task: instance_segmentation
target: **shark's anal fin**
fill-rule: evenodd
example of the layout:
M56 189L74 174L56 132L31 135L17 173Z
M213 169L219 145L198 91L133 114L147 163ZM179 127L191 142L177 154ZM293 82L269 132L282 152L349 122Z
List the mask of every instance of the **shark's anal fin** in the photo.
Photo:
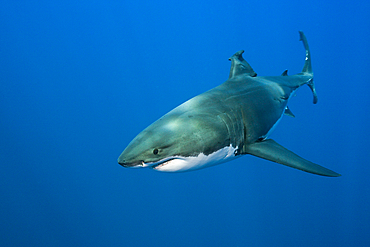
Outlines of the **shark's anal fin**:
M324 167L320 166L302 158L289 150L280 145L271 139L266 139L266 140L248 145L247 149L247 153L258 157L272 161L278 163L307 172L319 175L333 177L337 177L341 175Z

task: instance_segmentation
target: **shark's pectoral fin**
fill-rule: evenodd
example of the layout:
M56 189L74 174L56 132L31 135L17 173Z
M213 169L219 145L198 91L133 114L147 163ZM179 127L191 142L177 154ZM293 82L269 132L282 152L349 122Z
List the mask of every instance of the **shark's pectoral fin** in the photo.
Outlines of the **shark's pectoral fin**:
M266 140L262 141L251 144L249 144L246 148L247 153L258 157L272 161L278 163L307 172L319 175L333 177L337 177L341 175L324 167L320 166L302 158L289 150L280 145L270 138Z

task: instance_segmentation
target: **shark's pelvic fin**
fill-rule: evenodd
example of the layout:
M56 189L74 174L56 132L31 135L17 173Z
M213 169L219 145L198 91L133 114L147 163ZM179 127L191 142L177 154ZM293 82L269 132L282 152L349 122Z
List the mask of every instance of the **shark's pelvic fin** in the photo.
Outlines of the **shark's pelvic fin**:
M284 111L284 114L291 117L295 118L295 116L289 108L287 105Z
M244 59L242 56L242 55L244 52L244 50L240 50L231 57L228 59L232 62L229 77L229 79L242 74L246 74L252 77L258 76L257 75L257 74L252 68Z
M271 139L266 139L266 140L247 145L247 152L252 155L265 159L288 166L294 168L299 169L311 173L324 176L335 177L341 176L341 175L324 167L320 166L302 158L289 150L280 145Z

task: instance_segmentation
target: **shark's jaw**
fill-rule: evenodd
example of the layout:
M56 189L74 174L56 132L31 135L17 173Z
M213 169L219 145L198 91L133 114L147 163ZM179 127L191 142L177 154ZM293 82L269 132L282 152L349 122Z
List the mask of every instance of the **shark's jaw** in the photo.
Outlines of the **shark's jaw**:
M212 166L229 161L239 156L235 155L237 148L230 145L216 151L208 155L204 155L203 153L200 153L196 156L183 156L179 155L165 158L157 162L151 162L145 163L144 161L140 164L134 167L148 167L154 170L164 172L182 172L196 170Z

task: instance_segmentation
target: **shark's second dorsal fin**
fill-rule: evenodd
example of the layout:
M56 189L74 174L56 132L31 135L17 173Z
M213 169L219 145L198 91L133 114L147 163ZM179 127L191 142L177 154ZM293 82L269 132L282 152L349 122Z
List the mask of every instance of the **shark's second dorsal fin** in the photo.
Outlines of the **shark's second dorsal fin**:
M282 74L281 76L288 76L288 70L285 70Z
M252 77L258 76L257 75L257 74L252 68L244 59L242 56L242 55L244 52L244 50L240 50L231 57L228 59L232 62L229 77L229 79L242 74L246 74Z

